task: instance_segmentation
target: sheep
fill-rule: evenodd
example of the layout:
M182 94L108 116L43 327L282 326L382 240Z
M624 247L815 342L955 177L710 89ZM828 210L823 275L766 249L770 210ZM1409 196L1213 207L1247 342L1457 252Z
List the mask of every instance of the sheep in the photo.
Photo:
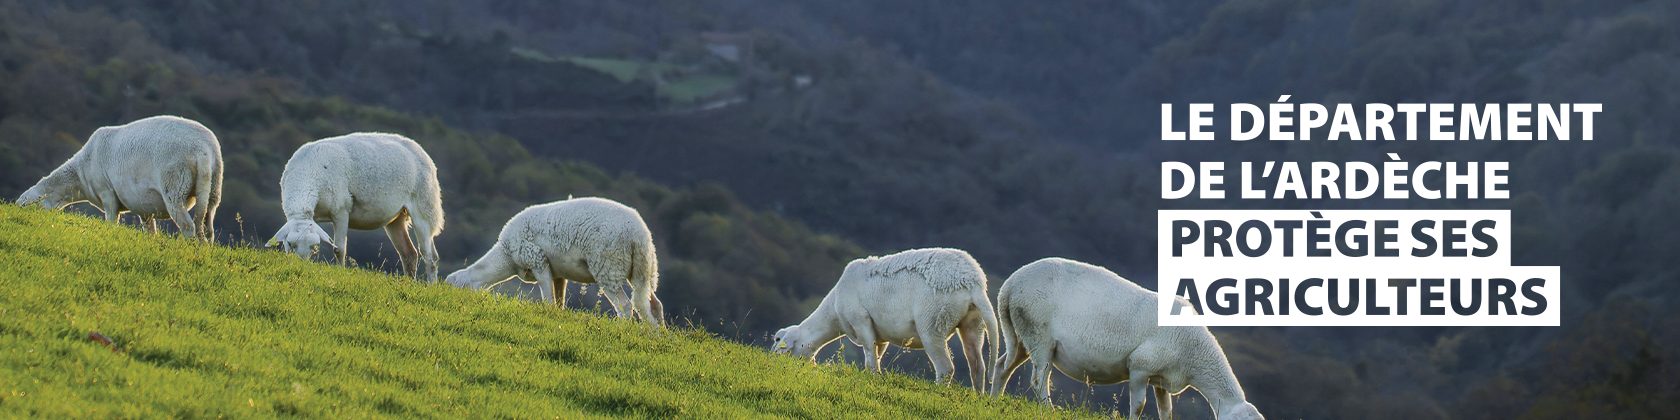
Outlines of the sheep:
M1205 396L1219 420L1264 419L1247 400L1216 338L1203 326L1157 326L1157 295L1101 267L1061 258L1045 258L1024 266L1006 279L998 294L998 307L1005 353L994 368L992 395L1001 395L1014 371L1029 358L1034 362L1032 381L1039 399L1049 406L1051 365L1072 378L1091 384L1104 385L1130 381L1130 416L1141 416L1152 384L1158 405L1158 415L1164 420L1171 416L1171 397L1193 385ZM1182 310L1193 310L1181 297Z
M346 237L349 229L370 230L383 228L398 254L404 274L428 283L436 283L437 259L433 238L445 227L436 166L419 144L401 135L382 133L354 133L306 143L297 150L284 168L281 180L282 209L288 220L268 243L307 259L316 252L320 243L329 243L342 266L348 263ZM332 222L334 229L330 237L318 222Z
M618 316L626 318L639 313L643 321L655 326L663 326L663 305L654 294L658 287L658 262L650 230L635 209L608 199L584 197L531 206L514 215L504 226L495 244L476 262L447 276L446 282L455 287L482 290L516 276L537 283L541 299L548 304L565 305L567 282L597 283ZM633 294L628 299L622 294L627 282Z
M20 196L17 203L21 205L37 204L47 208L58 210L79 202L89 202L102 211L107 222L117 223L122 212L132 212L142 217L142 226L155 234L158 230L155 220L166 219L174 221L181 236L191 235L202 242L214 241L213 220L221 199L223 164L218 140L210 130L196 121L174 116L153 116L122 125L97 128L78 152ZM199 210L196 220L188 210L195 207Z
M774 352L814 361L815 355L821 348L843 336L865 349L865 370L880 372L880 360L889 342L909 348L923 348L933 363L937 382L946 383L952 378L954 367L946 342L956 331L969 367L971 384L976 391L984 392L987 363L980 358L986 338L998 344L996 318L987 295L987 280L979 264L965 251L943 248L910 250L887 256L862 258L850 262L833 288L810 315L799 324L782 329L775 334ZM998 352L994 343L992 359Z

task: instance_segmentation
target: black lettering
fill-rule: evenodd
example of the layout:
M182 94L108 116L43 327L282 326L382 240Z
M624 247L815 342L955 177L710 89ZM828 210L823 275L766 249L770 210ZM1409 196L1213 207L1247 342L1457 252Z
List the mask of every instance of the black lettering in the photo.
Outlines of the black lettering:
M1475 239L1485 245L1483 248L1478 248L1471 251L1471 255L1478 257L1488 257L1494 255L1498 248L1497 238L1487 233L1486 230L1494 229L1497 222L1493 220L1480 220L1475 223L1472 228L1472 234Z
M1470 302L1468 306L1460 306L1460 278L1452 278L1450 284L1451 301L1454 312L1459 315L1468 316L1475 314L1479 309L1481 304L1482 288L1482 278L1472 278L1470 289Z
M1348 246L1348 232L1353 229L1364 229L1367 224L1365 220L1350 220L1342 223L1338 228L1336 233L1337 239L1336 245L1338 250L1345 256L1356 257L1362 257L1368 255L1368 238L1364 235L1355 235L1353 242L1357 244L1357 248Z
M1375 278L1366 278L1366 285L1367 292L1366 297L1366 315L1390 315L1390 308L1378 305L1377 298Z
M1424 244L1424 248L1413 248L1412 252L1412 256L1417 257L1427 257L1433 255L1436 250L1436 242L1433 236L1425 233L1424 229L1433 229L1435 225L1435 221L1431 220L1420 220L1414 224L1412 231L1414 239Z
M1338 286L1339 282L1334 278L1328 279L1329 302L1333 313L1337 315L1351 315L1358 307L1359 288L1358 279L1350 278L1348 282L1349 289L1348 296L1348 300L1349 304L1345 307L1341 305L1338 292Z
M1220 250L1220 256L1228 257L1232 256L1231 248L1228 239L1232 233L1231 227L1228 222L1221 220L1206 220L1204 223L1206 234L1204 238L1204 256L1214 257L1216 245Z
M1396 257L1400 254L1398 250L1387 246L1397 241L1397 234L1391 234L1387 233L1388 229L1398 228L1398 221L1394 220L1379 220L1374 223L1375 231L1375 256L1380 257Z
M1283 256L1288 257L1293 256L1293 230L1298 229L1302 227L1302 222L1297 220L1279 220L1273 222L1273 226L1281 231L1281 243L1283 251Z
M1318 248L1320 244L1330 241L1330 234L1319 234L1320 229L1328 229L1330 225L1330 221L1326 220L1309 220L1307 223L1307 253L1309 257L1327 257L1333 255L1329 249Z
M1244 255L1248 257L1260 257L1264 255L1269 248L1271 241L1271 232L1264 222L1256 220L1249 220L1242 223L1237 230L1236 239L1238 249ZM1255 231L1259 232L1260 243L1258 247L1254 248L1249 247L1248 235Z
M1198 295L1198 288L1197 290L1194 278L1181 278L1179 286L1175 294L1187 299L1197 314L1204 313Z
M1295 292L1295 298L1296 308L1303 314L1315 316L1322 315L1323 312L1321 308L1312 306L1307 302L1305 297L1307 290L1313 287L1322 287L1324 281L1320 278L1309 278L1301 283ZM1335 294L1332 290L1331 295Z
M1182 257L1182 246L1188 244L1194 243L1200 233L1200 229L1194 222L1186 220L1173 220L1172 225L1174 233L1174 239L1172 255L1175 257Z
M1439 278L1425 278L1421 280L1420 291L1421 309L1420 311L1422 315L1445 315L1445 308L1441 306L1437 306L1434 304L1444 298L1444 293L1435 291L1435 289L1444 286L1445 279Z
M1465 235L1461 233L1453 233L1457 230L1465 228L1467 222L1463 220L1447 220L1442 222L1442 255L1445 257L1463 257L1467 255L1466 250L1455 247L1455 244L1465 242Z
M1280 278L1278 283L1279 289L1278 297L1279 301L1278 307L1280 315L1289 315L1289 280L1286 278Z
M1416 279L1407 278L1401 279L1391 278L1388 285L1396 289L1396 315L1406 315L1408 307L1408 293L1407 289L1416 285Z
M1522 288L1522 293L1525 298L1535 303L1534 307L1524 307L1521 312L1523 315L1532 316L1543 314L1547 306L1547 299L1542 295L1533 289L1545 286L1546 280L1542 278L1530 278L1523 283Z
M1516 291L1516 286L1514 282L1508 279L1500 278L1490 278L1488 281L1488 294L1489 298L1488 305L1488 315L1499 315L1499 304L1503 303L1507 314L1512 315L1517 314L1512 298Z
M1273 309L1270 297L1273 291L1273 287L1271 283L1268 279L1260 278L1249 278L1247 281L1245 305L1247 315L1255 315L1257 304L1262 307L1264 315L1273 315Z
M1226 306L1221 306L1218 291L1219 289L1229 287L1233 288L1237 287L1237 280L1230 278L1222 278L1211 283L1206 294L1208 296L1207 305L1211 312L1218 315L1236 315L1238 312L1238 299L1236 293L1229 293L1224 295Z

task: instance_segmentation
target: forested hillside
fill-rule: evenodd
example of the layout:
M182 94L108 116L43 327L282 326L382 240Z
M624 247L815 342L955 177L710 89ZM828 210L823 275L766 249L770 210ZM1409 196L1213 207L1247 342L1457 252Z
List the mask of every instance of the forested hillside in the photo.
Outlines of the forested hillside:
M154 43L144 27L97 10L32 12L10 3L0 9L0 118L0 197L12 199L74 153L94 129L157 114L174 114L198 120L216 132L222 144L226 171L218 234L225 243L263 243L285 221L279 206L279 177L293 150L307 141L359 131L385 131L407 135L423 145L439 166L447 223L437 242L443 275L477 258L493 243L503 221L526 206L577 196L603 196L637 208L652 228L660 255L667 312L724 333L757 332L802 319L806 297L826 291L844 264L864 251L843 239L815 234L800 224L743 206L726 187L708 183L676 190L632 176L612 176L588 163L537 158L507 136L453 130L440 121L309 95L295 81L258 74L203 72L188 59ZM395 267L395 256L382 234L367 232L351 235L349 253L365 267Z
M1131 159L1080 154L1048 140L1008 105L949 86L902 56L865 41L825 32L785 5L667 1L618 2L513 0L484 3L454 0L271 3L253 7L231 0L145 2L69 0L71 8L98 7L141 24L163 44L209 72L264 73L298 81L301 90L433 117L464 128L507 133L538 154L561 159L582 159L616 173L623 170L680 187L715 181L731 187L743 202L788 216L883 251L925 246L966 248L998 274L1051 254L1101 263L1129 275L1147 277L1153 257L1148 243L1130 239L1151 224L1125 216L1154 209L1132 190L1147 187ZM712 110L673 106L655 96L669 81L693 74L732 77L742 102ZM627 70L628 82L575 72L578 68L534 59L526 50L546 56L650 64L647 71ZM701 32L724 32L746 38L747 61L718 61L702 46ZM759 26L772 16L781 24ZM800 75L812 82L798 88Z

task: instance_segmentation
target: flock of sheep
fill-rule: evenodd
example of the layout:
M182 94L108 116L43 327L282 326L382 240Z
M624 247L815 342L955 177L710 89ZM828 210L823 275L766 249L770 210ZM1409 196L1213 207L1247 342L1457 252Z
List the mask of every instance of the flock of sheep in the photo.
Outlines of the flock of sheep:
M1140 416L1153 389L1162 419L1171 418L1171 397L1194 385L1209 401L1219 420L1263 418L1247 400L1219 345L1205 327L1157 326L1155 294L1101 267L1059 258L1046 258L1024 266L1008 277L998 293L996 312L987 295L987 280L979 264L963 250L934 248L859 259L847 265L836 284L806 320L776 333L772 351L813 361L819 349L843 336L865 349L865 368L877 372L887 343L924 350L933 363L937 382L950 383L955 368L946 341L958 335L974 389L1000 396L1016 368L1032 359L1035 396L1048 405L1052 367L1090 384L1130 383L1130 415ZM356 133L312 142L301 146L286 165L281 180L283 210L288 220L268 244L308 260L326 243L344 265L347 229L384 229L398 252L405 275L435 284L438 258L432 242L445 226L435 165L420 145L398 134ZM95 131L81 150L20 197L17 203L59 209L86 200L100 209L113 224L122 212L136 213L151 232L157 232L156 219L172 219L181 233L211 242L214 215L220 199L223 171L219 144L212 132L193 120L161 115ZM663 308L654 293L658 286L657 261L650 231L635 209L604 198L577 198L528 207L508 220L493 247L475 263L446 277L451 286L480 290L515 277L537 282L545 303L564 302L567 281L598 284L619 317L635 317L655 326L663 325ZM994 343L992 356L980 355L987 340ZM333 223L330 235L319 222Z

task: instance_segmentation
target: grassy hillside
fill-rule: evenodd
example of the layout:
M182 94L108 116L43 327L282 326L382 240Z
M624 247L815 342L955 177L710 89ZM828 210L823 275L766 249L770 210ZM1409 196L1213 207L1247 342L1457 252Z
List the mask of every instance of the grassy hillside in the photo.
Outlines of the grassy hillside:
M208 418L224 416L558 418L611 417L770 417L823 418L872 416L1071 418L1083 413L1049 411L1021 398L994 399L900 375L873 376L843 364L816 366L723 340L695 328L655 332L635 323L440 286L427 286L389 275L302 262L276 252L203 245L114 226L83 216L0 204L0 326L0 412L0 416L117 418L150 417ZM110 337L119 353L87 338L90 331Z

